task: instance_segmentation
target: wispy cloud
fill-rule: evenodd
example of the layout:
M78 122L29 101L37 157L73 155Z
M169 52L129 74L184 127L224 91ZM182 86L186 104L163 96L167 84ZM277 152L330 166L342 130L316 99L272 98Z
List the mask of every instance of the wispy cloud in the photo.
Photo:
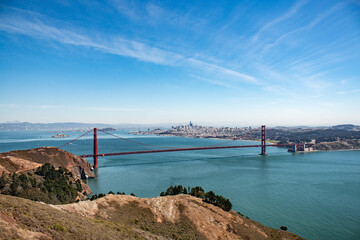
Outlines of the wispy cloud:
M41 19L28 13L28 17L21 17L9 15L3 15L0 24L0 30L12 33L26 35L31 37L54 41L75 46L89 47L104 52L121 56L134 58L140 61L163 65L174 66L188 67L208 73L215 73L225 78L230 78L234 80L254 84L260 83L255 77L221 66L190 57L186 57L181 54L168 50L150 46L141 42L117 36L108 36L103 35L97 38L90 37L90 35L79 30L68 26L66 28L57 26L46 19Z
M354 93L360 93L360 89L353 89L355 90L347 91L339 91L335 93L341 95L347 94Z
M211 79L198 76L191 74L190 75L190 76L199 80L205 82L215 85L231 89L239 89L237 90L244 89L237 85L229 83L230 82L226 82L219 80Z
M320 23L326 18L337 11L344 6L344 3L340 3L338 4L337 4L325 11L316 16L310 23L304 26L294 30L286 33L282 35L273 42L266 45L262 51L263 53L276 46L281 42L287 38L292 35L297 34L302 31L310 30ZM293 15L296 12L292 11L291 11Z
M115 111L128 112L132 112L143 111L142 109L132 108L125 108L109 107L86 107L82 108L76 108L76 110L93 111L108 111L112 112Z
M274 26L281 22L282 22L287 19L290 18L296 14L301 8L302 7L309 1L301 0L297 2L290 8L291 9L281 16L269 22L260 28L257 32L252 38L253 41L257 41L262 33L270 29Z
M203 23L203 19L193 17L189 18L187 13L182 13L171 11L160 6L152 2L145 3L141 2L137 2L132 0L111 0L110 2L115 8L119 13L127 18L131 21L143 25L151 25L155 26L162 25L171 25L175 26L179 28L187 28L187 30L193 30L193 27Z
M275 93L276 95L285 96L292 96L290 97L294 96L294 92L289 92L288 88L285 88L279 85L270 85L265 87L262 89L268 92Z
M64 106L60 105L39 105L35 106L31 106L33 107L43 109L57 109L64 108Z
M18 104L17 104L0 104L0 107L3 108L17 108L22 106Z
M246 82L256 84L260 84L260 83L256 78L249 75L245 74L226 68L213 64L208 63L191 58L186 59L190 64L203 69L209 72L216 73L221 73L225 75L232 76L233 78L231 79L237 80L241 82Z
M138 19L144 14L140 14L139 9L135 4L133 1L126 1L120 0L122 1L116 0L111 0L110 2L115 6L118 11L119 12L129 18L134 19Z
M3 108L29 108L46 109L59 109L65 107L61 105L28 105L12 104L0 104L0 107Z

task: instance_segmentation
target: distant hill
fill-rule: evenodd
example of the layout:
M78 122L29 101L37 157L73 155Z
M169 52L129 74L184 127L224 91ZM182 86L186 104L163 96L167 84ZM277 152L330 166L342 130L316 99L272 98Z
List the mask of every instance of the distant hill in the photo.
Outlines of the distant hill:
M278 129L282 130L291 129L331 129L348 130L355 130L360 127L359 126L351 124L341 124L343 125L329 126L291 126L293 127L279 126L273 127L273 129Z
M348 130L353 130L356 126L352 124L344 124L340 125L337 125L332 127L333 129Z
M142 129L160 127L168 127L172 124L115 124L93 123L79 123L75 122L53 123L41 123L19 122L8 122L6 123L0 123L0 131L27 131L36 130L59 131L72 131L89 129L94 128L103 128L101 129L109 128L113 128L117 129L124 128L137 129L141 128Z
M37 130L47 130L51 131L58 130L78 130L89 129L94 127L105 128L109 127L113 127L113 125L105 124L100 124L78 123L73 122L57 123L39 123L19 122L13 122L9 123L0 123L0 131L16 131Z

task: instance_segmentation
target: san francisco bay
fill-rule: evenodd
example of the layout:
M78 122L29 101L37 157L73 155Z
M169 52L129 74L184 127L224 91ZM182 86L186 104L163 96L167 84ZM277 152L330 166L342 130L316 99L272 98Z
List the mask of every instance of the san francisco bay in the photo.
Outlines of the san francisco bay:
M121 192L128 194L132 193L140 197L156 197L170 185L201 186L206 190L212 190L230 199L233 205L233 209L245 215L270 227L277 228L281 226L287 226L290 231L309 239L358 239L360 235L360 151L321 152L288 154L287 149L273 148L268 148L269 156L258 156L260 149L256 148L249 149L232 149L146 154L126 156L106 157L99 158L99 168L97 172L97 178L86 180L94 193ZM57 139L51 138L51 133L42 131L31 131L19 132L0 132L0 152L21 149L28 149L43 146L59 146L82 133L69 133L70 137ZM112 132L118 136L128 138L142 143L160 146L180 147L195 146L205 146L222 143L227 140L211 139L198 139L177 137L139 136L130 135L128 130ZM99 153L121 151L131 147L130 143L106 136L99 136ZM92 146L92 140L90 136L82 142L81 147L76 148L76 143L70 145L68 150L76 154L86 154ZM245 145L256 144L249 141L234 141L229 144ZM88 158L88 162L92 163L92 159Z

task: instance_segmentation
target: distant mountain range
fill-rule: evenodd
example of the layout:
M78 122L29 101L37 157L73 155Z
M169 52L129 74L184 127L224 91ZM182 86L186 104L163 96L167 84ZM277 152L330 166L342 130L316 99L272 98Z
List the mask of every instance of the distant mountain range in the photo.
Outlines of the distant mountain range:
M142 129L162 127L168 127L172 124L115 124L93 123L78 123L74 122L56 123L41 123L19 122L7 122L5 123L0 123L0 131L17 131L36 130L59 131L71 131L84 130L94 128L112 128L119 129L123 128L134 129Z
M351 124L344 124L342 125L338 125L331 127L334 129L349 130L354 130L355 128L359 128L360 126L358 126Z
M355 130L359 130L360 128L360 126L359 125L347 124L341 124L343 125L329 126L317 126L313 127L307 126L296 126L292 127L278 126L274 127L274 129L279 129L283 130L288 129L331 129L346 130L350 131Z
M75 122L53 123L39 123L21 122L15 121L17 122L10 122L0 123L0 131L24 131L28 130L30 131L35 130L58 131L71 131L84 130L94 128L112 128L119 129L123 128L130 129L137 129L160 128L165 128L170 127L174 124L169 123L159 124L115 124L93 123L81 123ZM329 126L316 126L318 127L300 126L291 127L279 126L273 128L282 130L289 129L326 129L353 130L360 130L360 126L351 124L341 124L343 125Z

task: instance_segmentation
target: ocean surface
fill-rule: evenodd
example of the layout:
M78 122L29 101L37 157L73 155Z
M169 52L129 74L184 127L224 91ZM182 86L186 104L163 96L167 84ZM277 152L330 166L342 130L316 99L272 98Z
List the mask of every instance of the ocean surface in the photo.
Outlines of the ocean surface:
M132 193L140 197L156 197L171 185L196 186L201 186L207 191L212 190L216 193L230 199L233 205L233 209L269 227L278 228L283 225L288 227L288 230L308 239L360 239L360 151L349 151L302 153L288 153L286 149L268 147L269 156L259 156L260 148L211 150L130 155L99 158L99 167L96 172L98 178L86 180L94 193L121 192L128 194ZM130 135L128 130L110 132L118 137L130 138L131 142L100 133L98 140L99 153L158 149L165 147L190 147L214 145L226 142L226 140L208 139L197 139L177 137L139 136ZM69 138L51 138L58 132L30 131L20 131L18 132L0 132L0 152L22 149L28 149L43 146L59 146L79 136L85 132L68 132ZM90 132L83 138L65 146L64 149L77 154L92 154L92 137ZM259 144L251 141L233 141L224 145L244 145ZM93 159L87 159L91 164Z

